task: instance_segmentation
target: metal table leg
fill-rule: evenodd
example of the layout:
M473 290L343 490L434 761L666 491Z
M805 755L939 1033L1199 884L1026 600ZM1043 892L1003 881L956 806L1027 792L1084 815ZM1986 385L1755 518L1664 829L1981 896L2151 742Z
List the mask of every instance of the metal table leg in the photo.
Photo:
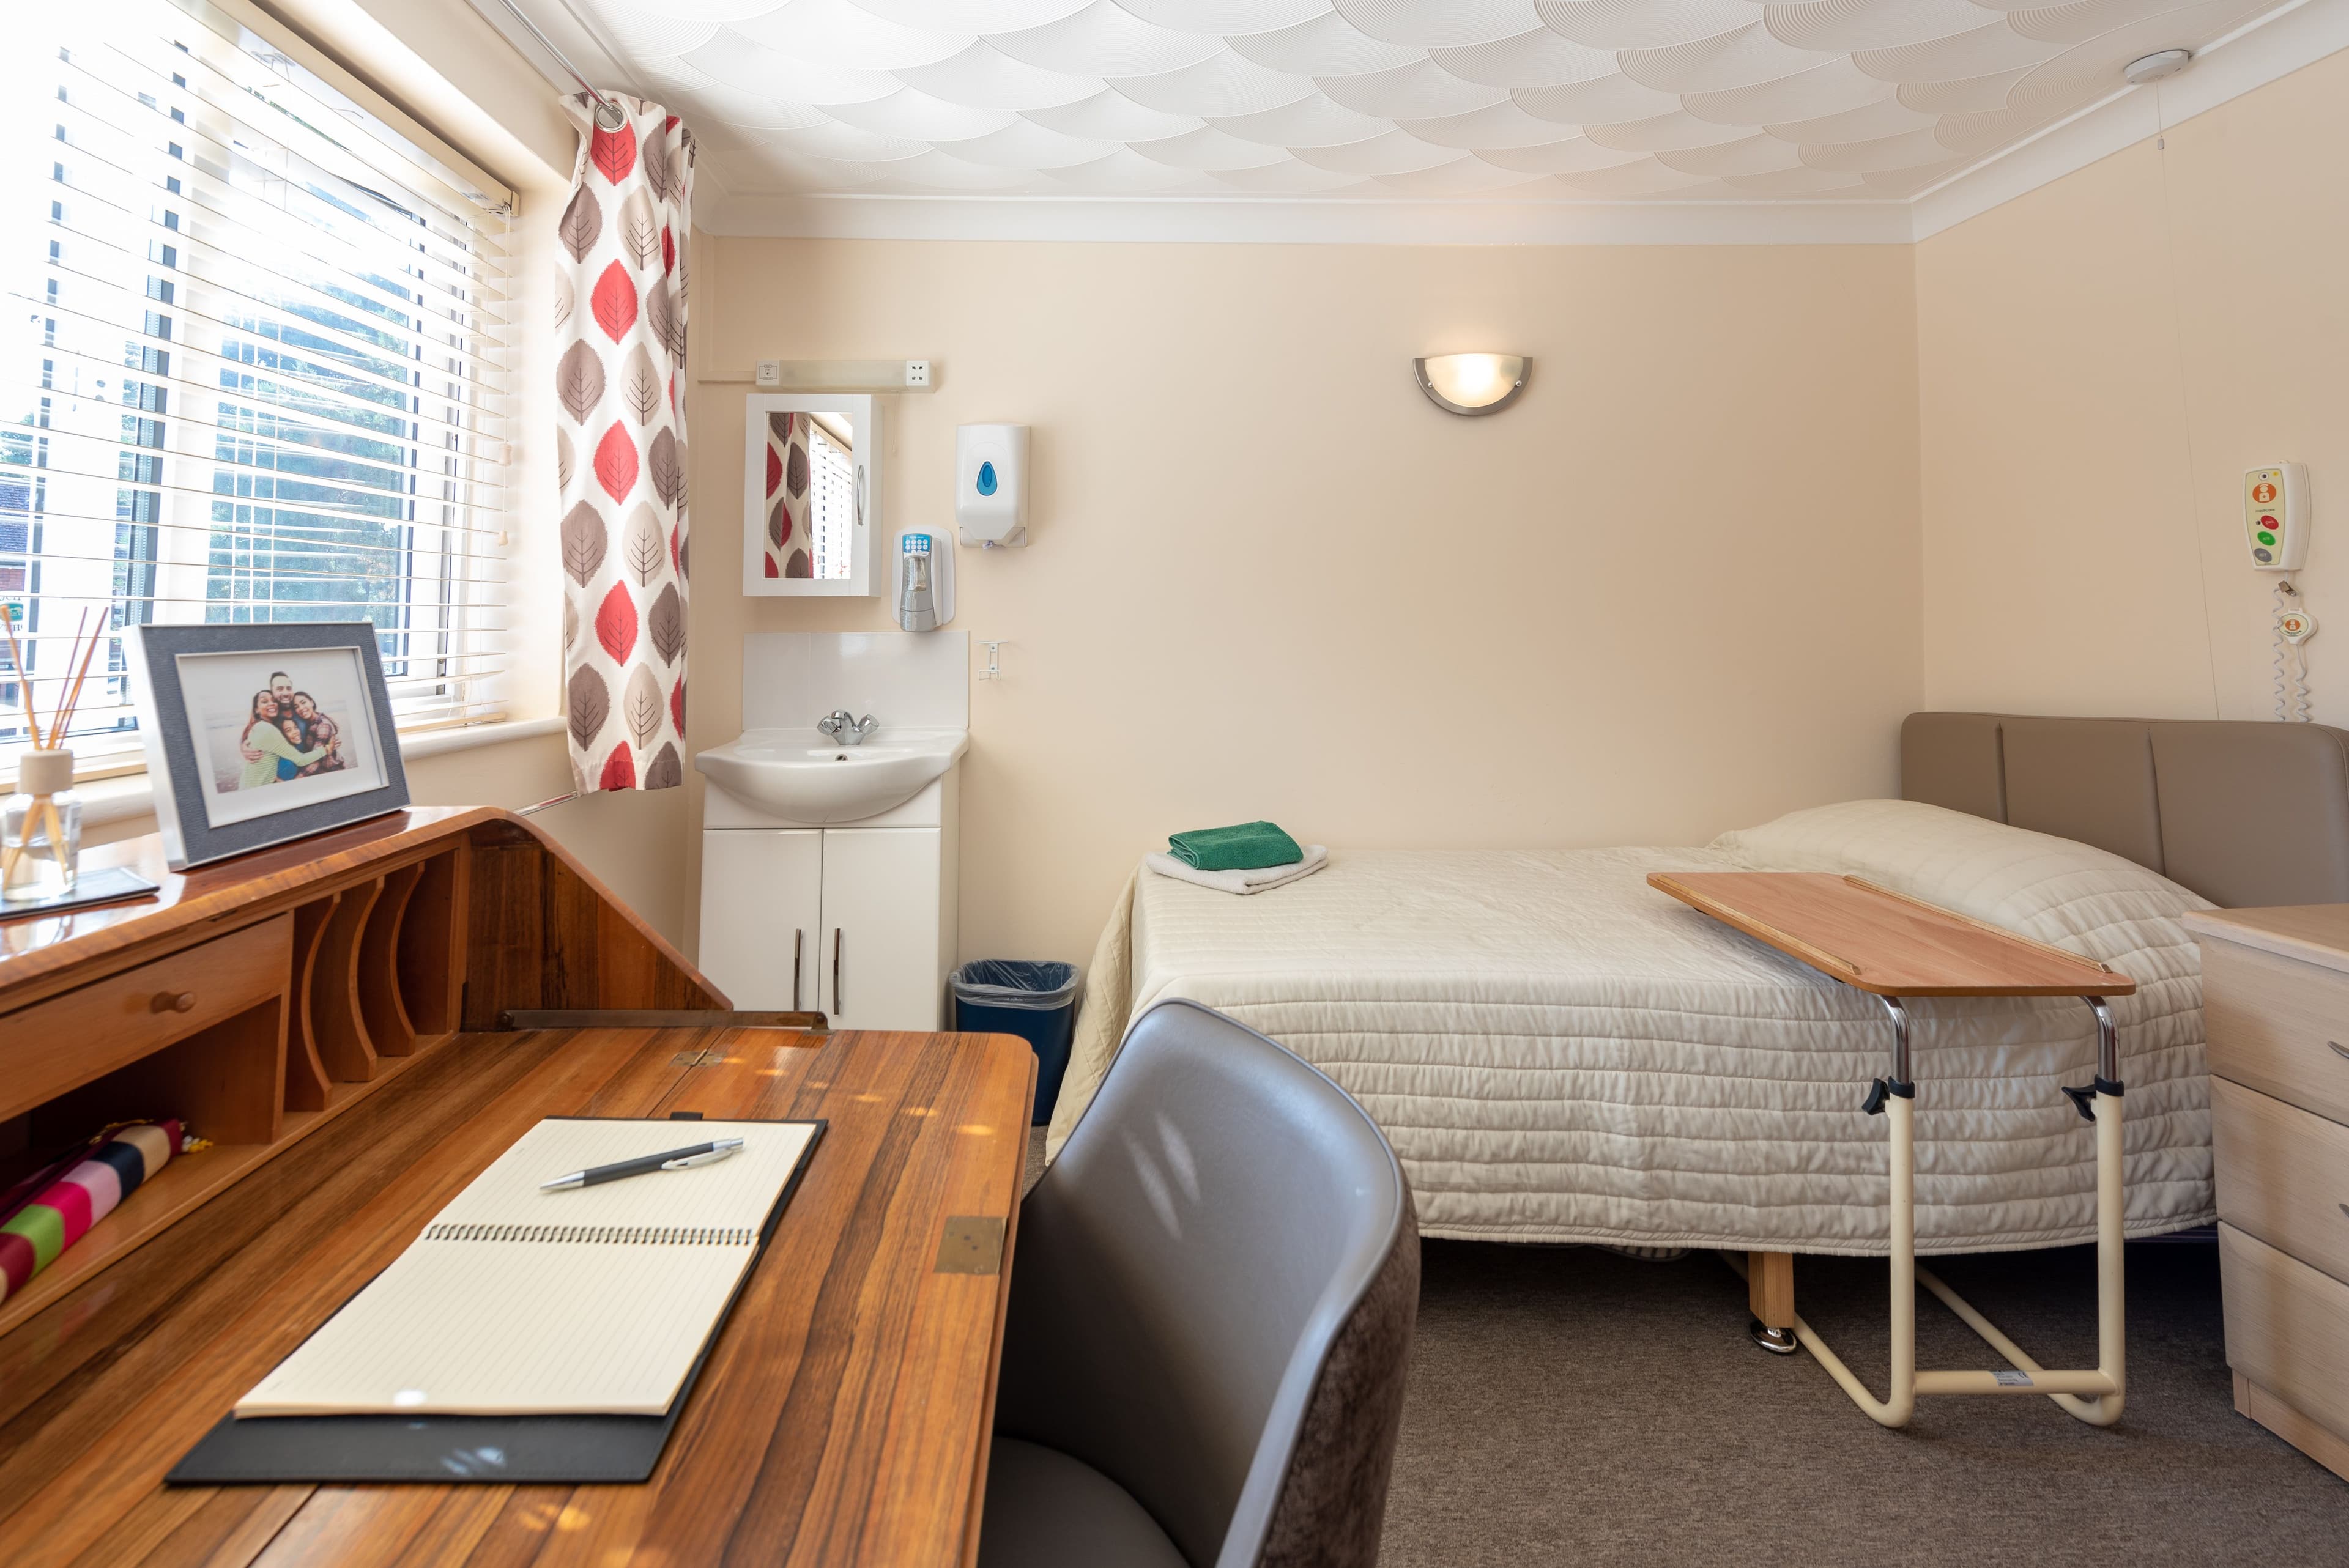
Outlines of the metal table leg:
M2118 1077L2116 1027L2103 996L2083 997L2096 1016L2099 1047L2096 1081L2087 1088L2064 1090L2094 1126L2096 1139L2099 1365L2095 1370L2045 1370L1931 1272L1916 1267L1914 1253L1914 1085L1910 1076L1910 1025L1899 998L1880 997L1894 1026L1891 1078L1873 1083L1863 1109L1887 1113L1890 1137L1890 1384L1888 1398L1878 1400L1798 1315L1793 1334L1868 1416L1888 1428L1906 1425L1920 1394L2044 1393L2074 1417L2094 1425L2110 1425L2120 1418L2125 1394L2122 1088ZM2011 1364L2008 1370L1918 1372L1915 1366L1915 1285L1920 1281Z

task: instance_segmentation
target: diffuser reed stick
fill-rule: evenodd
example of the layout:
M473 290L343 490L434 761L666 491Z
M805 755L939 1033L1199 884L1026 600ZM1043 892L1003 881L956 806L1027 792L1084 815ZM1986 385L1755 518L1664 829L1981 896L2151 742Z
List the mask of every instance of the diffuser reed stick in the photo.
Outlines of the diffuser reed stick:
M97 647L101 640L105 623L102 618L98 634L91 637L82 651L78 668L65 700L61 713L52 725L51 738L53 742L69 737L72 719L78 708L78 699ZM78 630L77 646L81 643Z
M76 673L69 685L60 679L61 690L46 736L40 727L33 694L33 674L26 666L14 622L13 606L0 601L0 631L4 629L34 750L53 751L68 734L72 717L96 648L104 636L111 608L102 614L96 634L88 633L89 610L83 609L63 667ZM63 864L67 855L67 837L53 798L42 795L34 814L48 836L52 854ZM19 843L6 846L0 853L0 884L4 884L20 859L29 851L32 836L28 831Z

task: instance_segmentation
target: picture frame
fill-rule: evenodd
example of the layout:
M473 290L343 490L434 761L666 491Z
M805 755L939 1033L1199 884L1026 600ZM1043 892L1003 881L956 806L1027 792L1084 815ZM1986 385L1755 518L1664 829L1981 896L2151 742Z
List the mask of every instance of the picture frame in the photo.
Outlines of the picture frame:
M409 797L374 622L132 625L129 673L169 866L175 872L311 836L405 808Z

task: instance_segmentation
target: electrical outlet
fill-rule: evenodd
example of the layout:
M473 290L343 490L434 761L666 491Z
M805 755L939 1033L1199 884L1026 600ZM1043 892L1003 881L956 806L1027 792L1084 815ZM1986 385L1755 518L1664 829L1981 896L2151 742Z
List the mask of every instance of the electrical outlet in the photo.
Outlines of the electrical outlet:
M905 366L905 386L909 388L927 389L931 385L931 364L926 359L907 360Z
M766 388L780 387L781 379L780 360L760 360L755 365L755 382L758 387Z

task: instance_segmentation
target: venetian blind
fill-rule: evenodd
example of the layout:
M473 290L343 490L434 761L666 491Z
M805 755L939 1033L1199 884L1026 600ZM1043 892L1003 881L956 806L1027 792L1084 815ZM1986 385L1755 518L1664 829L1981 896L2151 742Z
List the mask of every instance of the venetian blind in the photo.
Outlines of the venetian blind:
M29 634L21 672L0 646L0 748L26 740L18 677L31 680L45 720L62 686L78 620L109 627L78 708L71 745L91 763L137 747L121 629L133 623L373 622L402 728L475 722L501 715L501 572L506 507L502 418L511 330L504 235L512 198L437 159L239 19L200 0L78 0L19 14L0 126L0 276L10 307L0 393L0 593Z

